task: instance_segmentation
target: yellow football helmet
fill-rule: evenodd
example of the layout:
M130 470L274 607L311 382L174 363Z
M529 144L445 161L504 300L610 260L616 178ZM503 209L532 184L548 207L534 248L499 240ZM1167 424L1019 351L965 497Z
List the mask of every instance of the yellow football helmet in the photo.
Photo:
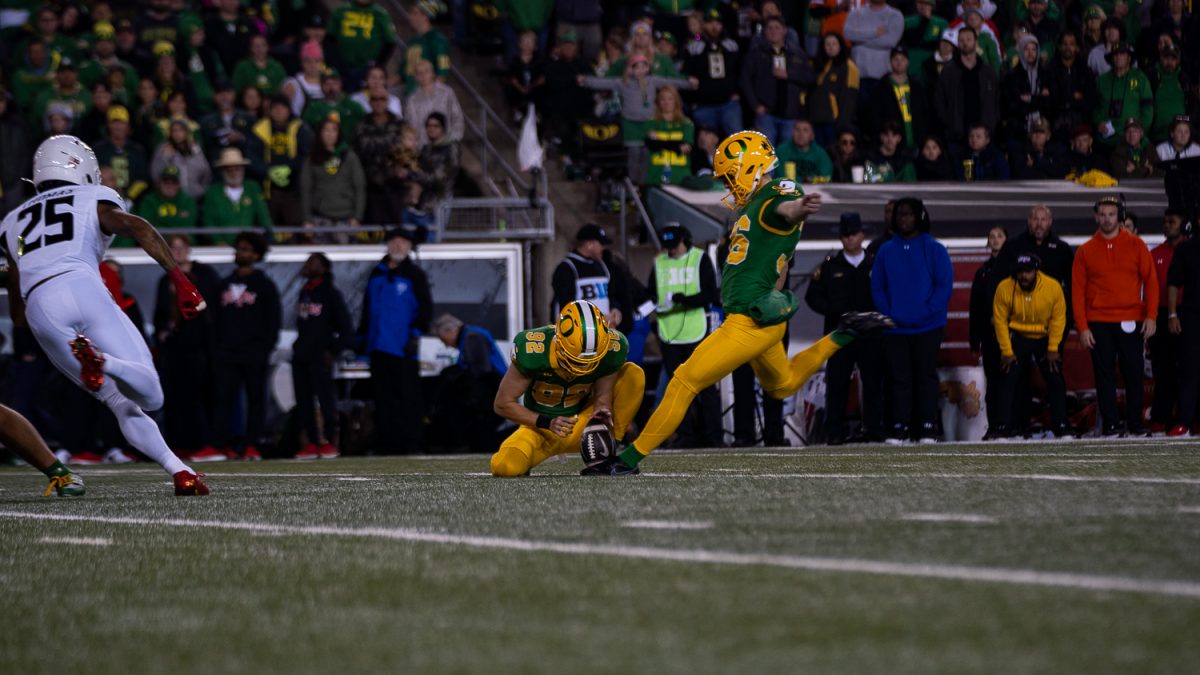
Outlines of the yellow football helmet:
M730 191L721 201L731 209L742 208L759 186L761 179L776 168L778 161L772 145L766 136L759 131L745 130L730 135L717 146L714 157L714 174L725 181Z
M587 301L573 301L563 308L558 319L550 351L551 366L573 377L578 377L594 371L611 347L612 337L604 315L595 305Z

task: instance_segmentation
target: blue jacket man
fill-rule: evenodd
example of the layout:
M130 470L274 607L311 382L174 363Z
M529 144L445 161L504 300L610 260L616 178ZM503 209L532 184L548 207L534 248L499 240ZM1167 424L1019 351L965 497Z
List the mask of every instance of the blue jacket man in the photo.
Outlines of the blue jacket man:
M457 362L442 371L431 417L431 434L442 447L457 449L465 446L473 452L493 452L503 436L498 432L504 420L495 414L493 404L501 380L509 365L509 358L496 343L490 332L480 326L466 324L452 314L444 314L433 320L432 331L447 347L455 347L459 354Z
M419 339L428 327L433 309L429 285L424 271L413 262L410 255L421 238L421 232L416 228L397 227L386 233L387 254L372 272L367 283L358 333L360 344L370 356L372 386L375 403L375 422L376 434L374 448L377 453L402 452L409 453L422 451L424 447L424 406L419 377Z
M895 236L880 247L873 264L871 278L872 296L878 310L894 319L897 326L886 334L884 339L888 370L891 380L891 410L887 443L894 444L906 442L913 433L923 444L937 441L937 386L936 360L947 320L947 311L953 284L953 270L947 249L931 237L929 215L920 199L904 198L897 201L893 211L892 226ZM917 420L912 420L915 401Z

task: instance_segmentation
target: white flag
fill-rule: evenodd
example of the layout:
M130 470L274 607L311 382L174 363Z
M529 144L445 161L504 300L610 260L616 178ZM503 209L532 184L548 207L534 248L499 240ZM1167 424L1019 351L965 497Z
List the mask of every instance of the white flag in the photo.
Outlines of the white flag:
M526 113L517 151L519 164L522 171L528 171L542 168L543 151L537 135L535 107L531 103Z

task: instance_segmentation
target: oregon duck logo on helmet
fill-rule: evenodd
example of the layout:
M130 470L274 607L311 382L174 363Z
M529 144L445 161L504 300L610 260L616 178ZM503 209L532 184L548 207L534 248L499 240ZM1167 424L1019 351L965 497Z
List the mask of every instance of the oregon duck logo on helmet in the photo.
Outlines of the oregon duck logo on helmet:
M732 134L717 146L714 157L714 174L725 181L730 191L722 200L730 209L742 208L758 188L762 178L776 168L778 161L771 143L765 135L757 131L746 130Z
M594 370L609 351L612 338L605 317L595 305L586 301L573 301L565 306L559 316L550 351L551 366L575 377L582 376Z

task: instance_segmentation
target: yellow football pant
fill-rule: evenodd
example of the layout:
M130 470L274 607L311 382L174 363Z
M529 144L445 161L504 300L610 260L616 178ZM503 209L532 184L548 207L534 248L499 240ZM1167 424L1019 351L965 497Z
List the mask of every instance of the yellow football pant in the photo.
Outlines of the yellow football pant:
M781 342L786 329L785 323L761 327L748 316L741 314L729 315L719 328L702 341L690 357L676 371L669 383L663 398L633 445L638 454L647 455L667 439L678 427L697 393L714 384L743 364L750 363L765 393L774 398L783 399L795 393L840 347L827 335L812 346L789 359Z
M587 404L578 415L578 420L571 435L565 438L560 437L546 429L539 429L522 426L505 440L491 459L490 465L493 476L502 477L522 476L551 456L579 451L583 430L593 413L594 404ZM618 371L613 393L612 411L614 436L618 442L622 440L626 430L634 418L644 398L645 374L637 364L626 362Z

